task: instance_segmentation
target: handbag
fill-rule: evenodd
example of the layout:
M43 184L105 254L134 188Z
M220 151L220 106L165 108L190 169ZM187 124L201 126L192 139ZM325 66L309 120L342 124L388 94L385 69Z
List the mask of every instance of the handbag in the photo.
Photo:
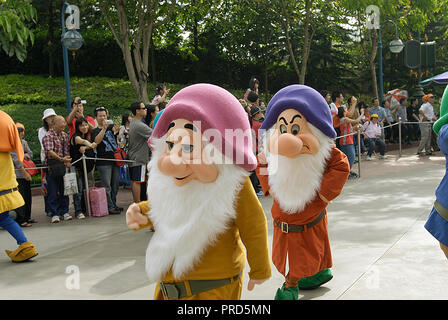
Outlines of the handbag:
M126 157L126 152L120 147L119 147L115 149L114 154L114 158L117 160L126 160L127 156ZM119 167L123 166L126 162L124 161L116 161L116 165Z
M78 188L76 172L74 172L73 168L70 168L70 171L67 167L65 175L63 176L64 188L64 196L68 196L76 194L78 194Z
M39 173L35 164L32 160L24 159L23 162L23 167L28 169L29 170L25 170L32 176L35 175Z
M64 176L66 172L66 167L64 163L55 159L47 159L48 173L52 178L59 178Z

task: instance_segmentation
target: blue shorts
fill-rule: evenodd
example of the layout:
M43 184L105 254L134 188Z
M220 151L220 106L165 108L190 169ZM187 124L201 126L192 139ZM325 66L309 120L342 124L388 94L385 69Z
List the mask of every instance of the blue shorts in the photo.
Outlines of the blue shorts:
M446 246L448 246L448 221L438 214L434 207L432 209L428 219L424 227L426 228L428 232L432 234L439 242Z

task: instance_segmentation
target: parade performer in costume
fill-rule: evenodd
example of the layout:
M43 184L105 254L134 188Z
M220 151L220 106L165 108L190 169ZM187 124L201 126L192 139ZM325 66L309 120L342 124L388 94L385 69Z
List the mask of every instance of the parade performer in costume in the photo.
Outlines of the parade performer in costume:
M444 92L440 109L440 118L434 123L433 130L438 135L437 142L441 152L446 156L446 171L444 176L436 191L436 200L425 225L425 227L439 242L442 250L447 258L448 260L448 86Z
M269 103L260 133L263 137L263 150L258 158L260 162L257 173L265 195L269 194L275 199L271 210L274 222L272 260L278 271L285 276L285 284L276 292L275 300L297 300L299 288L310 289L318 287L333 277L330 270L332 263L327 227L326 208L328 203L340 194L349 174L350 170L347 158L334 144L335 133L329 108L324 98L315 89L302 85L292 85L282 89L276 93Z
M21 163L24 158L24 153L20 137L16 126L10 116L4 112L0 110L0 168L2 168L0 171L0 227L8 231L15 239L19 247L14 251L6 250L7 254L13 262L23 262L35 257L38 253L33 243L28 241L21 228L9 215L9 211L20 207L25 204L23 199L18 189L18 185L10 152L16 151L18 159Z
M261 284L272 275L268 250L266 217L249 179L250 171L256 168L257 163L252 147L250 126L246 114L235 97L222 88L209 84L196 84L183 89L172 98L158 121L151 138L153 156L148 166L148 201L130 205L126 217L128 226L136 230L145 226L154 227L155 231L146 251L146 271L151 283L157 282L154 299L241 299L243 271L246 259L243 244L247 252L247 258L250 268L248 289L252 290L255 284Z

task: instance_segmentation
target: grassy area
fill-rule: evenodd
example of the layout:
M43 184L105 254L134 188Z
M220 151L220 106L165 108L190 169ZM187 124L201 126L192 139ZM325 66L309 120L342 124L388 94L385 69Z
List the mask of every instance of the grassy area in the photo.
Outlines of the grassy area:
M39 75L24 75L12 74L10 75L0 75L0 106L10 104L41 104L55 106L66 106L65 85L64 77L52 78ZM129 81L123 79L99 77L88 77L84 78L70 77L70 88L72 97L79 96L88 101L86 106L92 108L99 105L107 106L110 110L119 109L127 109L132 102L136 100L134 91ZM171 97L177 92L189 84L175 84L165 83L166 87L171 89L169 96ZM240 89L227 89L239 99L243 96L245 88ZM148 82L148 93L151 100L155 95L155 85Z
M54 108L56 113L66 117L67 113L64 78L53 78L37 75L22 75L12 74L10 75L0 75L0 109L7 113L17 122L23 123L26 128L26 138L34 154L35 158L39 158L40 146L37 136L37 131L42 125L42 113L47 108ZM121 123L121 114L130 112L129 105L137 99L129 81L121 79L100 77L78 78L73 76L70 80L72 97L79 96L86 100L85 115L93 115L94 108L100 105L108 107L111 116L115 123ZM168 98L189 84L174 84L164 83L171 90ZM238 98L243 96L245 89L227 89ZM154 84L148 84L148 91L151 99L155 94Z

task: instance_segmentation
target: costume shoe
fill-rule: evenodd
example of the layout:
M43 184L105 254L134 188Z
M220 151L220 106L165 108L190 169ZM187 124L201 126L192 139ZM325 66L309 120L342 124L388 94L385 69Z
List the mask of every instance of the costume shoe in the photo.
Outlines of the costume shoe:
M279 288L276 293L274 300L298 300L298 296L299 290L298 286L285 289L285 282L282 286L282 288Z
M38 255L38 251L34 248L35 246L31 241L27 241L29 242L22 243L15 251L5 250L7 254L13 262L23 262L28 260Z
M300 279L298 283L298 287L301 289L305 290L309 290L317 288L322 285L329 281L333 278L333 276L330 269L325 269L320 271L316 274L310 277Z

